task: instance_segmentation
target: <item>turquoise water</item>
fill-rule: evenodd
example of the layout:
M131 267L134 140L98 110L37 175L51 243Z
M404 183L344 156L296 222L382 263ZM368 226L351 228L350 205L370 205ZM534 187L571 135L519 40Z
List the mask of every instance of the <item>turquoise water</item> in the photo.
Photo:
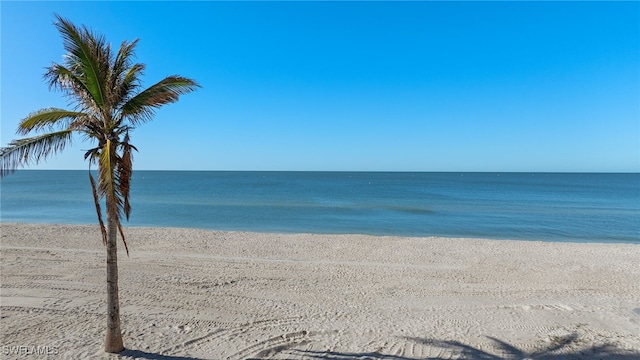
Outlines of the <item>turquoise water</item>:
M129 226L153 226L279 232L356 233L379 235L468 237L557 241L640 243L640 174L478 173L286 172L236 172L136 171L133 180L131 198L133 209ZM1 222L95 224L96 220L87 171L46 171L24 170L1 180Z

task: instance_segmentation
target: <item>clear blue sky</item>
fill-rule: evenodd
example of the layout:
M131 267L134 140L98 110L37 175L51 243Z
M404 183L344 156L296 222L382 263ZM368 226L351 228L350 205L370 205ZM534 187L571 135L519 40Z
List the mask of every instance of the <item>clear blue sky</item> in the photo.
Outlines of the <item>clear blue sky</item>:
M148 65L144 85L148 86L167 75L178 74L196 79L203 88L158 111L155 120L140 127L132 134L132 141L140 150L134 160L134 169L217 170L489 171L640 171L640 2L83 2L1 2L1 142L4 147L15 135L18 121L34 110L50 106L67 107L67 100L58 92L49 92L42 78L46 66L62 60L63 50L60 36L53 26L54 12L105 35L117 47L121 41L140 38L137 60ZM37 168L58 169L87 169L82 150L92 145L77 139L74 146Z

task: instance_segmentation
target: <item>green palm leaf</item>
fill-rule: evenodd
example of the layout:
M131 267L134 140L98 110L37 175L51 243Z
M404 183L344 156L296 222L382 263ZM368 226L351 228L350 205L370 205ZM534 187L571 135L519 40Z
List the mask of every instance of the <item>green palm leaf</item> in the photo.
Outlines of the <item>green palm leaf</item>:
M58 89L64 91L66 96L70 98L81 108L87 111L97 112L99 108L95 101L91 92L83 78L80 77L64 66L55 63L50 67L48 69L44 76L48 83L50 89Z
M133 57L135 54L135 47L139 41L137 39L131 42L123 42L114 60L110 76L110 89L112 89L112 98L110 102L119 106L131 97L131 93L138 87L140 82L139 78L143 73L145 66L142 64L133 64Z
M66 145L70 144L72 139L72 130L62 130L28 138L12 141L9 146L0 149L0 175L4 176L15 171L18 167L22 167L28 165L32 162L36 164L50 155L62 151Z
M54 126L58 125L61 128L68 128L74 120L88 116L84 113L55 108L46 108L48 109L43 109L31 114L20 122L17 132L22 135L25 135L33 131L39 131L45 129L53 130Z
M106 41L104 37L93 34L85 27L79 28L60 16L56 14L57 22L55 25L63 37L63 45L68 54L66 57L67 68L77 76L81 77L86 88L90 93L97 106L102 107L105 102L105 95L104 93L107 70L108 72L110 46L106 45Z
M174 102L178 100L180 95L193 91L201 85L192 80L181 76L169 76L148 88L132 98L122 106L121 116L126 117L130 117L130 121L134 126L151 119L154 113L154 109L166 104Z

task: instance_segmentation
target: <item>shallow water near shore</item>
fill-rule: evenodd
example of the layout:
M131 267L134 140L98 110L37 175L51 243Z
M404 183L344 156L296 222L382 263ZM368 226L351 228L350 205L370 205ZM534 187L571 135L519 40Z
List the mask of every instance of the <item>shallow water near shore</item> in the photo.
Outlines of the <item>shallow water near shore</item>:
M482 173L320 172L228 172L206 171L135 171L132 185L131 198L133 209L128 226L154 226L285 233L357 233L375 235L468 237L482 238L556 241L640 243L640 174ZM96 218L87 171L22 170L1 180L1 222L95 224Z

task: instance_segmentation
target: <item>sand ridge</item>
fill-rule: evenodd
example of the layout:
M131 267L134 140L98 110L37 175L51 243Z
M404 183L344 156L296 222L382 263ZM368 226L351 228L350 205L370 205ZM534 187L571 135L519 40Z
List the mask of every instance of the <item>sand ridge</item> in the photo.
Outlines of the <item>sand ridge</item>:
M119 356L102 353L106 317L104 249L96 226L17 224L0 224L1 243L0 294L2 359L25 358L9 352L19 346L47 348L51 358L196 359L370 359L541 358L565 355L570 358L640 359L640 246L625 244L590 244L432 238L378 237L358 235L280 234L229 232L166 228L126 228L131 257L120 251L120 302L125 345L129 349Z

